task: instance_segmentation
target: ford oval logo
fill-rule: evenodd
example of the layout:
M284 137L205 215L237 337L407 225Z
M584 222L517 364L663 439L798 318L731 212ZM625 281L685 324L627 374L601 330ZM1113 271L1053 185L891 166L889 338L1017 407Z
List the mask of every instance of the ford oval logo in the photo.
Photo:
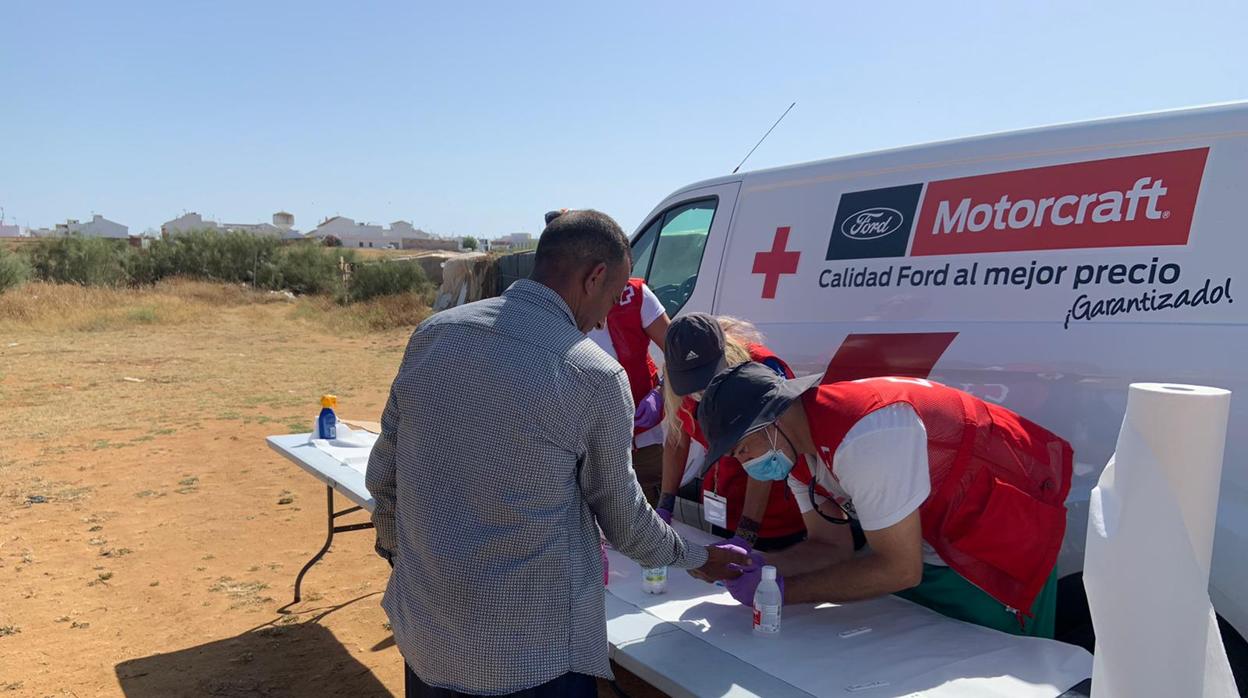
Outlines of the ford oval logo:
M872 207L853 214L844 220L841 225L841 232L845 237L855 240L871 240L884 237L900 229L904 222L904 216L896 209L885 207Z

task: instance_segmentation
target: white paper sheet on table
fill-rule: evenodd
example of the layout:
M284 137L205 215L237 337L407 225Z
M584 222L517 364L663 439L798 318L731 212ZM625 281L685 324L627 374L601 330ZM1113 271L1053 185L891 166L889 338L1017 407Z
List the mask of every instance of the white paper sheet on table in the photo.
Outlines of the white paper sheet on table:
M1231 393L1215 388L1133 383L1115 453L1091 496L1084 579L1098 641L1092 697L1127 698L1149 695L1205 698L1238 696L1207 589Z
M331 440L309 438L309 442L319 450L329 455L344 465L365 474L371 451L377 439L377 435L366 431L349 429L339 421L338 428L338 438Z
M785 606L780 638L757 638L752 634L750 610L737 604L724 589L695 580L682 570L669 570L668 593L656 596L642 593L638 565L611 549L609 593L814 696L969 698L1008 696L1012 698L1053 698L1091 675L1092 658L1084 649L1055 641L1014 636L948 618L910 602L891 596L854 604ZM709 541L708 534L680 525L679 531L691 541Z

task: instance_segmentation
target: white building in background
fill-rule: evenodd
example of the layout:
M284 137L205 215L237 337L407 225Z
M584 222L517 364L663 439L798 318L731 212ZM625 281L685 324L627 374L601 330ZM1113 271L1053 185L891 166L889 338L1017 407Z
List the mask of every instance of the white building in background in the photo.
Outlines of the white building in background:
M525 232L519 232L502 236L500 239L509 242L512 246L521 247L531 245L535 242L532 234Z
M102 215L94 214L91 220L83 223L75 219L69 219L64 223L57 223L53 229L37 229L30 231L34 236L49 236L78 234L84 236L118 239L126 239L130 237L128 226L106 219Z
M424 240L433 239L431 234L419 228L414 227L409 221L397 220L390 224L389 232L390 236L401 239L420 239Z
M296 239L304 237L293 229L294 216L288 212L280 211L272 215L272 223L221 223L205 219L196 212L190 212L161 225L161 234L165 237L176 234L196 230L231 231L245 232L257 235L271 236L286 239Z
M168 221L161 225L161 234L166 237L170 235L197 230L218 230L218 225L215 221L204 220L201 215L195 212L189 212L175 219Z
M530 233L520 232L500 236L491 241L481 238L479 241L482 251L493 251L508 252L529 250L536 247L537 241Z
M254 224L240 223L224 223L219 226L224 231L249 233L255 235L274 237L283 237L285 231L283 229L269 223L258 223Z
M323 221L319 226L308 232L306 236L322 240L331 236L341 241L343 247L358 248L388 248L401 249L403 239L432 239L431 235L406 221L395 221L387 228L380 225L361 223L344 216L334 216Z

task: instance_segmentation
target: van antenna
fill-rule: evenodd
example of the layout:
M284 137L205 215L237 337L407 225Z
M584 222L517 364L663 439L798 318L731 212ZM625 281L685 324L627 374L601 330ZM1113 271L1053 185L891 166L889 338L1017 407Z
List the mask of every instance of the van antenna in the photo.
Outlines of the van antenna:
M759 146L770 134L796 104L796 102L790 103L790 105L771 127L747 154L731 173L736 174L740 168Z

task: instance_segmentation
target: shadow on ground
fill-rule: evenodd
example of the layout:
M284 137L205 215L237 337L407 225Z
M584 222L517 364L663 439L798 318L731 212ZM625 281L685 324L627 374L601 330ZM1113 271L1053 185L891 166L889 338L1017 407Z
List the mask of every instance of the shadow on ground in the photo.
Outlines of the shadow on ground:
M280 698L300 696L349 696L361 698L391 698L391 694L366 666L357 661L329 630L318 623L327 613L302 623L267 624L234 637L168 653L124 661L114 668L126 698L163 698L177 696L205 696L229 698Z

